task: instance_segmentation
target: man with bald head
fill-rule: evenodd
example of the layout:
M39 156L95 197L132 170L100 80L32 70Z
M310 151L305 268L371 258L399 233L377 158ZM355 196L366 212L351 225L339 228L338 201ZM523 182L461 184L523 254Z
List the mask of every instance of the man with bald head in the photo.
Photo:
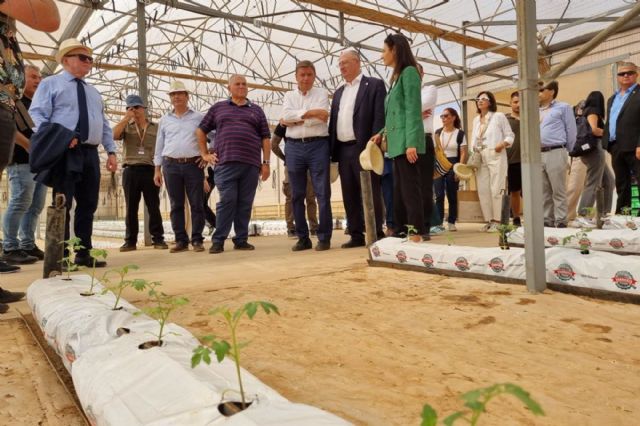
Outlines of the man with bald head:
M339 162L339 170L344 206L351 238L342 248L351 248L365 245L364 232L364 212L361 194L360 175L361 167L359 161L360 154L365 148L368 140L384 126L384 100L386 93L384 82L376 78L364 76L361 72L360 58L356 50L347 50L340 55L339 68L345 82L335 93L331 107L329 130L332 161ZM376 233L379 238L384 237L382 230L383 213L380 175L370 172L371 177L376 225Z
M247 98L248 92L247 79L241 75L231 75L228 84L230 97L213 105L202 120L196 132L203 161L215 164L214 177L221 198L216 207L216 228L212 238L212 245L209 252L213 254L223 253L225 243L233 223L235 235L233 241L235 250L255 250L254 246L248 243L248 228L251 214L251 210L259 179L266 181L270 174L270 133L266 117L262 109ZM216 133L212 155L208 152L206 135L214 129Z

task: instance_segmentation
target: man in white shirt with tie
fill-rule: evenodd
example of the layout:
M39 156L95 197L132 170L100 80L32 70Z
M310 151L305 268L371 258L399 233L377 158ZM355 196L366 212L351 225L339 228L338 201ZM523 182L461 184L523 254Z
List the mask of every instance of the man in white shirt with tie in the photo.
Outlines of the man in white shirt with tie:
M305 60L298 63L295 72L298 88L284 95L282 123L287 126L287 139L285 147L286 161L292 192L292 203L298 242L293 246L292 251L299 251L313 248L309 235L309 231L305 216L305 208L304 201L306 193L307 175L309 172L317 199L319 210L318 240L316 251L329 250L332 233L332 216L330 200L331 195L330 180L330 145L328 135L329 101L328 93L325 89L313 87L316 75L313 63Z

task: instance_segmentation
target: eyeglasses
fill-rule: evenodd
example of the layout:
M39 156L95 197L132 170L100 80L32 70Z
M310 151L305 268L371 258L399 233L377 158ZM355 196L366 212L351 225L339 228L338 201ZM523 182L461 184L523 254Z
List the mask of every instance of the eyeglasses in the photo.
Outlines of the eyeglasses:
M490 99L485 97L481 97L483 98L478 98L474 100L477 102L486 101L490 101Z
M621 72L617 73L617 76L620 77L624 77L636 75L638 73L635 71L623 71L625 72Z
M451 117L451 115L449 114L443 114L439 116L441 117L439 118L443 119Z
M540 89L539 90L540 94L541 93L545 91L546 90L551 90L547 88L542 88Z
M78 57L79 60L83 62L86 62L93 63L93 58L94 57L83 54L72 54L68 55L65 55L65 57Z

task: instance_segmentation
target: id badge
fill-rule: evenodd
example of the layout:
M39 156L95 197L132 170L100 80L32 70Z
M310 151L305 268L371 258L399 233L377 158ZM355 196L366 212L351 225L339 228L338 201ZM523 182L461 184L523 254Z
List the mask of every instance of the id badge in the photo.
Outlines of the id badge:
M144 155L145 153L144 147L139 147L138 150L138 155Z

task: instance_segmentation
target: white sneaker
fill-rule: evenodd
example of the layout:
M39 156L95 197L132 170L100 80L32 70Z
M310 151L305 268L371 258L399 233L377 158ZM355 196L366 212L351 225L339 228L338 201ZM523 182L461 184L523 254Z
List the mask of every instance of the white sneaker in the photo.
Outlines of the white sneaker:
M486 231L489 233L496 233L500 230L498 228L499 224L495 222L492 222L490 225L488 230Z
M445 232L445 228L441 225L435 225L437 226L432 226L430 229L430 234L435 235L441 234L441 233Z
M491 227L492 223L490 222L483 225L483 226L480 230L480 232L489 232L489 230Z
M448 226L448 230L451 232L457 231L456 225L453 223L449 223Z

